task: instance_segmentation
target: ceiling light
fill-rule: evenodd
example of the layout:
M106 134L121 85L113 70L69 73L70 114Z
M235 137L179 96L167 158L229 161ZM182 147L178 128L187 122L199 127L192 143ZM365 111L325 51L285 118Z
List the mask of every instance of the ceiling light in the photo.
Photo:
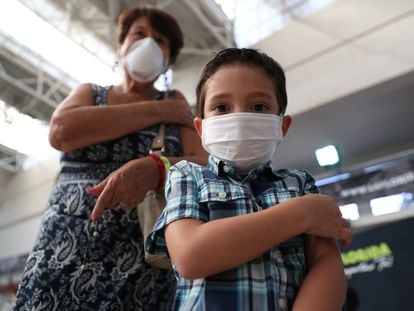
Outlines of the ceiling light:
M412 201L413 197L412 193L403 192L403 193L391 195L370 200L370 205L373 216L378 216L396 212L400 211L401 209L405 207L406 203Z
M339 164L340 160L339 154L337 148L333 145L329 145L315 150L315 154L319 165L323 167L335 166Z
M348 204L339 206L340 210L342 214L342 217L351 220L355 220L359 219L360 215L359 214L358 205L355 203L352 203Z

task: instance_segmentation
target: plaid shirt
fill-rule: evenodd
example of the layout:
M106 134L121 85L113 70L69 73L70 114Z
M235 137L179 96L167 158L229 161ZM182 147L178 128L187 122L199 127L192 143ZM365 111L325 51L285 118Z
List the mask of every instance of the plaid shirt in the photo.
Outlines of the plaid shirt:
M251 171L247 177L241 178L235 174L233 167L210 156L208 166L203 166L182 160L171 168L166 186L167 205L146 242L146 250L151 253L168 255L164 234L164 227L175 220L186 218L193 218L206 222L211 220L257 212L274 206L283 201L310 193L318 193L319 189L315 185L314 180L306 171L292 170L282 170L274 171L270 166L270 162ZM191 280L184 279L176 272L178 282L174 310L290 310L306 271L304 243L304 234L291 239L269 250L259 257L239 267L203 279Z

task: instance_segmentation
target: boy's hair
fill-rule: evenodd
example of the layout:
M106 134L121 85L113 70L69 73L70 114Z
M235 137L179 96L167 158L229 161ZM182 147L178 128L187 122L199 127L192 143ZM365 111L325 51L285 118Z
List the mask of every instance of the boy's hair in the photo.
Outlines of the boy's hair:
M217 71L221 67L227 65L232 65L237 64L261 68L268 76L272 80L278 100L280 110L278 114L284 114L287 106L287 99L285 74L280 64L266 54L254 49L242 48L229 48L218 52L212 60L210 60L204 68L196 88L196 117L204 118L205 84Z

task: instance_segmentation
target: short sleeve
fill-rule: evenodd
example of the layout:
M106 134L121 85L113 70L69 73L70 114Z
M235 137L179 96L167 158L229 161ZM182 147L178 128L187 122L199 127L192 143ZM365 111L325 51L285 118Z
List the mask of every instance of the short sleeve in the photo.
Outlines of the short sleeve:
M304 174L304 194L318 194L321 192L319 188L316 184L316 182L314 178L308 171L304 170L302 171Z
M190 218L201 220L205 222L209 220L207 209L198 203L198 189L196 173L192 168L192 163L185 161L181 161L173 166L169 172L165 188L165 193L167 205L157 221L153 229L145 241L145 248L147 252L158 255L168 255L164 233L164 230L167 225L179 219Z

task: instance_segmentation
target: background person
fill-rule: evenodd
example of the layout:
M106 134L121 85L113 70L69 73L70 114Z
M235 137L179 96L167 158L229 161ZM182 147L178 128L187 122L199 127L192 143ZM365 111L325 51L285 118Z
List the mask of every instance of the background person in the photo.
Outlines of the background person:
M175 279L170 271L151 268L144 261L143 240L137 220L136 205L143 200L147 192L158 187L161 176L156 160L148 156L153 139L158 133L159 123L165 123L165 154L171 163L184 159L202 164L207 159L193 125L189 106L182 94L176 90L174 99L160 100L164 95L153 87L154 82L176 59L183 44L183 35L175 19L161 10L150 7L139 7L126 10L119 16L118 59L124 71L123 81L118 85L105 86L83 84L76 88L58 107L51 117L49 141L57 149L63 151L59 176L43 218L40 231L27 263L14 306L14 310L159 310L168 309L168 305L175 288Z
M287 104L284 72L279 64L265 54L255 50L231 48L221 51L206 65L197 87L197 117L194 122L206 150L210 155L207 166L181 161L172 167L166 186L167 205L146 242L146 249L153 253L169 254L177 272L178 282L173 310L293 310L341 310L346 290L346 281L339 250L333 237L343 238L348 245L351 238L348 224L342 218L338 206L331 197L320 194L313 178L305 170L283 169L273 171L270 160L277 145L286 134L291 123L291 116L284 116Z

